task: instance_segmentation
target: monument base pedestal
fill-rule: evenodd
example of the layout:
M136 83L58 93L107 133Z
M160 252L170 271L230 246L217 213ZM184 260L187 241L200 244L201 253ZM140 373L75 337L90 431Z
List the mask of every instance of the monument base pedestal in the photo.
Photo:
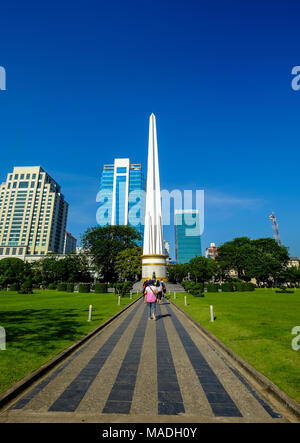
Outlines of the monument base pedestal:
M167 255L156 255L142 255L142 281L153 279L167 281L167 266L166 261Z

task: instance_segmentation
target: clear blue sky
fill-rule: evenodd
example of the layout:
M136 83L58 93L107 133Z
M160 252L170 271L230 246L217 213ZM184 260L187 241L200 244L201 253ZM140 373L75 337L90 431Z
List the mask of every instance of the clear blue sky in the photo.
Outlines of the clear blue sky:
M300 216L299 189L300 92L291 89L292 67L300 64L299 21L300 6L298 1L255 0L177 1L154 0L138 1L19 1L2 3L0 13L0 65L5 67L7 75L7 91L0 91L0 181L16 166L40 165L61 184L63 193L70 205L68 230L78 237L88 226L95 225L96 199L103 163L111 163L114 157L127 157L146 166L149 116L153 111L157 118L158 142L162 189L205 189L205 229L202 240L203 250L211 241L219 245L237 236L261 237L272 236L269 214L274 211L278 220L282 242L289 247L290 255L300 256L299 223ZM173 231L168 227L165 237L174 244Z

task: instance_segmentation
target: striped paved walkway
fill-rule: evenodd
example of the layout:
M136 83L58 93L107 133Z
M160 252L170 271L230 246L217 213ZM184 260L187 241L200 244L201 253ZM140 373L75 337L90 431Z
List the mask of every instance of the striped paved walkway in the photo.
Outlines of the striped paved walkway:
M286 421L207 340L184 315L165 300L158 308L156 321L148 321L145 303L141 299L55 369L25 393L0 416L0 421L55 421L68 420L83 421L98 420L103 422L116 421L182 421L258 421L262 422Z

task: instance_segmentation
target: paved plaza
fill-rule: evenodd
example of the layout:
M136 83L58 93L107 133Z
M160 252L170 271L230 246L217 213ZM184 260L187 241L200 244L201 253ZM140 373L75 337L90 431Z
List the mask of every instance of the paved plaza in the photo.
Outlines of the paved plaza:
M141 298L89 341L19 397L0 416L0 422L142 422L269 422L288 421L277 407L271 404L245 377L190 321L186 316L165 299L158 308L156 321L148 320L146 306Z

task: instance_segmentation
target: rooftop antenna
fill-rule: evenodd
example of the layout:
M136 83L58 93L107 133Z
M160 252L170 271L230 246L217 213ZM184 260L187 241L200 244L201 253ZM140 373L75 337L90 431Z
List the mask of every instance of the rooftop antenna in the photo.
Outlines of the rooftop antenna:
M273 234L274 238L280 247L282 245L281 242L279 234L278 224L276 218L275 213L274 215L273 211L269 217L271 219L272 225Z

